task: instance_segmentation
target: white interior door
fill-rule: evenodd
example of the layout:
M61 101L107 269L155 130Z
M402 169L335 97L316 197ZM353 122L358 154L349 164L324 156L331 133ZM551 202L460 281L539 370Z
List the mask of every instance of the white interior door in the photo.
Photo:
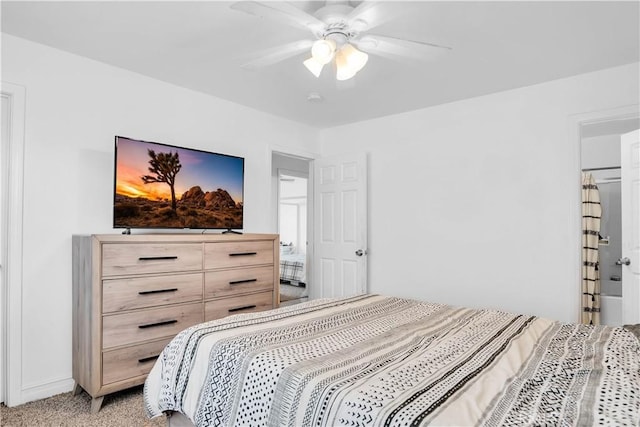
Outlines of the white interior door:
M640 130L636 130L621 136L621 170L622 232L622 256L618 262L622 265L622 283L623 307L622 314L624 324L640 324Z
M358 153L314 160L313 176L314 186L314 228L313 285L310 290L312 298L347 296L367 291L367 166L365 153Z

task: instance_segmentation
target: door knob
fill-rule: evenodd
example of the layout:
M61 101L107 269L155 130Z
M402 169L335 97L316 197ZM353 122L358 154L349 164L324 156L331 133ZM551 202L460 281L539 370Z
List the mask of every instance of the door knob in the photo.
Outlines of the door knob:
M364 256L362 255L366 254L366 251L361 250L363 249L359 249L355 251L355 254L360 257L360 256Z
M614 263L617 265L630 265L631 261L628 257L624 257L619 259Z

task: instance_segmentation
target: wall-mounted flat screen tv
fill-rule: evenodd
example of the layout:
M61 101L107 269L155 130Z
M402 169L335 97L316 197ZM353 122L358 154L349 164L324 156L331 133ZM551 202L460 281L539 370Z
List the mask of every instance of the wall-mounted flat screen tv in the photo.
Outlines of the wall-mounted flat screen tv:
M178 229L223 229L230 230L243 228L243 200L244 158L160 143L143 141L120 136L115 136L115 166L113 220L113 228Z

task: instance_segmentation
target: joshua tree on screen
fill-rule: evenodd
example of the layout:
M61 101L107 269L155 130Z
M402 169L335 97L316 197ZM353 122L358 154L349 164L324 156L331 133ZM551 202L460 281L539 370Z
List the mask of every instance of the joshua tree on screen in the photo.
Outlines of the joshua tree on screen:
M152 175L145 175L141 177L142 181L146 184L153 183L165 183L169 185L171 190L172 210L176 211L175 184L175 179L182 166L180 162L178 152L174 153L163 153L161 152L156 154L154 150L149 149L148 154L151 159L149 162L150 166L148 169Z

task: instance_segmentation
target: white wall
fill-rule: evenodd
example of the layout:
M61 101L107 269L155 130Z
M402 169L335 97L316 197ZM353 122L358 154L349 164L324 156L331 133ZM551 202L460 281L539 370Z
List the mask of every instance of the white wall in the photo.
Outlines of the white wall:
M579 290L577 254L579 238L579 150L575 135L578 129L570 129L571 115L639 103L638 63L407 113L321 131L322 155L330 155L350 151L369 152L369 291L476 307L493 307L569 321L577 320Z
M595 137L583 138L581 146L581 164L582 168L592 168L619 167L621 163L620 152L620 135L604 135Z
M112 228L113 155L114 135L120 135L213 151L245 157L245 232L275 232L270 217L264 215L265 206L271 206L271 146L276 145L315 152L316 129L261 113L251 109L11 36L2 34L2 80L26 87L26 112L24 182L23 294L22 381L22 400L31 400L69 390L71 386L71 234L121 232Z

